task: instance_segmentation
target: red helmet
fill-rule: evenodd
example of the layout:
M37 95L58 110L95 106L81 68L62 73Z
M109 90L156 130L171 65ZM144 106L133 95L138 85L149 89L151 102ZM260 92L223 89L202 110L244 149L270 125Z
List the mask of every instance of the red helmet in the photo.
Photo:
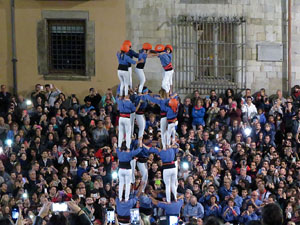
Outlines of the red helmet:
M165 46L161 44L159 44L155 46L155 51L157 52L161 52L165 50Z
M179 102L177 102L179 101L174 98L172 98L171 100L170 98L169 105L175 114L176 110L177 112Z
M168 48L169 48L172 53L173 51L173 47L171 45L167 45L166 44L165 49Z
M149 43L144 43L142 48L145 50L151 50L152 49L152 45Z
M126 53L128 52L130 48L129 49L129 45L125 44L123 44L120 49L122 51Z
M126 40L123 42L123 46L124 44L129 46L130 48L132 45L132 44L130 40Z

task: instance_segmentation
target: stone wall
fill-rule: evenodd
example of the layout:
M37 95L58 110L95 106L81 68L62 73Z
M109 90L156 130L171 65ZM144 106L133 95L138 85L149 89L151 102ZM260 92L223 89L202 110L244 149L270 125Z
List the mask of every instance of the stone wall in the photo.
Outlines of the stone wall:
M286 34L287 18L286 14L287 8L287 1L283 0L239 0L213 1L215 4L207 4L211 1L195 0L126 0L127 20L127 36L133 43L133 49L140 49L143 42L149 42L155 45L159 43L171 43L171 31L170 20L174 17L181 15L214 16L220 17L227 16L241 16L245 17L247 22L246 49L246 53L245 57L246 63L246 86L256 91L264 86L269 94L273 93L278 89L286 90L287 71L286 54L286 45L287 41ZM293 0L293 44L292 48L293 56L293 62L292 85L299 83L300 79L300 42L297 41L300 39L300 0ZM272 43L283 44L284 48L284 62L263 62L257 61L257 44L262 43ZM145 70L147 81L146 85L155 90L159 89L161 82L161 67L157 59L149 59L146 65Z

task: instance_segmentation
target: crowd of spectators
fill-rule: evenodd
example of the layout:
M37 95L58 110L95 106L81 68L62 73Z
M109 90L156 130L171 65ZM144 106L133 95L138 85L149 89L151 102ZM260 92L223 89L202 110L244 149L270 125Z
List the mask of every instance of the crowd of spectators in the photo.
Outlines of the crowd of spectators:
M264 89L252 94L250 89L245 90L245 94L238 94L229 88L225 93L217 94L216 90L211 90L210 95L202 98L197 90L193 96L184 98L179 108L176 141L179 145L178 162L178 193L182 196L184 203L181 209L180 218L184 223L201 224L212 216L227 224L250 224L249 221L261 220L264 206L275 203L282 209L285 224L300 224L300 162L299 158L300 136L300 88L297 84L290 95L285 98L280 90L268 97ZM1 86L0 101L0 218L11 218L12 208L18 207L24 218L24 224L32 224L44 204L48 202L75 201L94 224L106 224L106 208L115 208L118 189L118 181L115 175L118 170L118 160L116 152L118 137L118 109L111 88L102 96L93 88L89 89L89 94L81 101L73 94L68 97L52 84L43 85L37 84L30 97L14 96L7 92L5 84ZM149 178L146 190L141 196L146 195L154 197L149 220L154 225L165 212L155 204L155 200L165 201L160 158L151 153L147 161ZM150 140L148 146L160 146L159 106L149 102L146 112L146 120L145 137ZM141 182L140 174L137 169L135 182L132 186L132 191L139 189ZM132 139L136 139L137 127L136 125ZM134 207L140 207L139 200Z

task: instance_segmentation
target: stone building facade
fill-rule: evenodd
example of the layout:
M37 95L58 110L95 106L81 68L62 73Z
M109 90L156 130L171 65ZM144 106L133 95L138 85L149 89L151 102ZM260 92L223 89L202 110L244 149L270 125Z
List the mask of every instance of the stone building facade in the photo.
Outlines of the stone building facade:
M43 84L48 83L53 84L67 94L77 93L80 98L86 95L88 89L93 86L102 93L106 91L106 87L117 87L119 82L116 71L117 63L115 54L125 39L130 39L133 44L133 49L139 50L144 42L149 42L154 46L159 43L168 44L173 44L175 38L181 38L179 33L174 35L174 20L181 16L200 17L229 18L244 18L245 23L242 64L240 60L241 56L237 54L237 60L230 66L238 66L243 65L243 75L239 72L233 80L236 84L241 82L240 89L248 87L255 91L263 87L266 88L268 94L273 94L278 88L287 91L287 0L78 0L74 1L64 0L49 0L45 1L29 0L17 0L15 4L16 48L17 52L17 74L18 92L26 96L33 90L35 84L39 83ZM40 30L44 31L43 21L49 19L50 13L54 13L58 19L72 19L74 14L80 16L80 12L84 14L88 33L86 55L93 57L87 58L86 73L82 76L50 76L47 70L42 65L49 62L45 57L48 53L45 44L47 39ZM10 1L0 1L0 29L4 35L0 35L0 84L6 84L11 92L13 88L12 63L12 47ZM292 0L292 85L299 84L300 78L300 25L300 0ZM180 87L176 90L182 94L188 94L199 87L191 83L199 76L194 70L189 71L188 77L181 64L184 58L188 58L190 64L185 63L186 67L196 63L195 51L198 55L193 46L185 56L174 50L175 78L173 82L184 81L185 89ZM162 69L158 58L152 58L147 61L145 71L147 80L146 85L155 91L161 87ZM271 60L263 61L258 59L260 45L271 45L276 47L277 53L271 51L271 55L280 55L277 60ZM216 57L206 54L206 60L216 64ZM192 26L191 32L196 32L196 36L203 31ZM175 44L176 49L181 49L183 41ZM210 75L217 72L212 69L204 73ZM225 45L225 38L219 40L221 44ZM221 79L219 87L224 84ZM136 76L132 75L136 84ZM202 79L197 81L202 85ZM192 47L193 39L189 42ZM213 45L217 46L212 38ZM220 55L227 51L226 48ZM238 33L237 38L241 38Z
M141 46L143 42L149 42L154 45L160 43L172 43L172 20L180 15L201 16L226 17L244 17L246 21L246 26L245 53L244 57L245 65L245 87L250 88L254 91L265 88L269 94L275 93L278 88L287 91L287 7L288 1L284 0L141 0L126 0L126 12L127 38L133 42L133 48L137 49ZM300 0L294 0L292 8L293 13L292 19L292 85L299 84L300 78L300 42L298 42L300 34ZM145 69L147 80L147 85L154 89L158 89L161 78L161 69L158 59L149 59ZM283 47L279 52L282 53L282 60L274 61L258 61L258 45L262 45L269 44Z

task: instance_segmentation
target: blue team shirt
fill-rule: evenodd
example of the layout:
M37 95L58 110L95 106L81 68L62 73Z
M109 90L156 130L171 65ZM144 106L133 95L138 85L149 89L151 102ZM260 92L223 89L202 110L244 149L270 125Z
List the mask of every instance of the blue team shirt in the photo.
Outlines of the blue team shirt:
M147 100L145 96L141 95L143 96L135 95L137 94L133 95L131 99L132 99L136 107L137 107L140 101L143 100L143 101L140 105L139 110L143 110L147 108L148 104L146 100Z
M118 98L117 97L116 101L118 105L118 110L119 108L120 113L129 114L133 112L135 112L136 108L134 104L129 100L121 100Z
M146 158L148 158L150 154L149 150L144 147L141 147L141 151L137 154L137 157Z
M140 55L133 50L131 49L125 54L128 56L132 59L133 57L138 58L139 56ZM128 62L128 66L131 67L131 64L136 64L134 63Z
M130 209L135 207L133 206L135 206L138 199L139 198L135 197L128 200L129 201L124 201L120 202L119 198L116 198L116 210L118 215L121 216L130 216Z
M169 103L169 99L166 104L167 108L167 119L174 119L176 116L177 118L179 105L178 103L177 110L174 112L170 106L168 105Z
M230 196L232 193L232 188L231 186L229 190L228 190L224 187L226 186L222 186L219 190L219 197L220 195L221 199L223 199L227 196Z
M216 217L220 216L222 212L222 208L221 205L218 205L218 207L214 206L212 209L212 206L208 205L205 208L205 215L206 217L211 216L216 216Z
M152 200L147 196L144 195L139 197L139 201L140 207L145 208L147 208L148 209L153 207L152 202Z
M145 97L147 100L152 102L160 106L161 111L163 112L167 112L168 108L167 103L169 100L170 99L161 99L155 98L149 95L145 95Z
M132 64L136 64L136 62L131 58L127 55L123 53L117 52L117 57L119 64L124 65Z
M222 214L222 218L223 218L225 222L232 222L237 220L240 214L240 208L236 206L233 206L233 210L235 211L237 215L238 216L234 216L233 212L232 211L232 210L229 210L225 216L224 218L224 215L223 215L226 210L228 207L227 205L223 210Z
M131 152L120 151L118 147L117 150L116 148L118 158L120 162L127 162L131 161L133 157L140 153L140 151L143 149L139 148L135 150L129 151Z
M253 214L248 215L246 214L240 217L239 221L244 224L245 224L250 221L253 220L259 220L259 218L255 212L251 213Z
M157 151L159 150L155 148L150 148L149 152L151 153L155 153L155 154L159 155L163 163L168 163L173 161L176 155L177 152L178 154L178 149L176 148L170 148L166 150Z
M144 61L144 63L146 63L147 55L148 57L147 53L144 53L143 50L140 50L139 54L138 55L138 60L139 60L143 59Z
M172 60L172 53L166 53L158 56L160 59L162 66L164 67L170 64Z
M164 209L167 216L170 215L179 215L180 213L181 208L184 202L183 199L181 199L176 202L166 203L160 202L156 205L160 208Z

